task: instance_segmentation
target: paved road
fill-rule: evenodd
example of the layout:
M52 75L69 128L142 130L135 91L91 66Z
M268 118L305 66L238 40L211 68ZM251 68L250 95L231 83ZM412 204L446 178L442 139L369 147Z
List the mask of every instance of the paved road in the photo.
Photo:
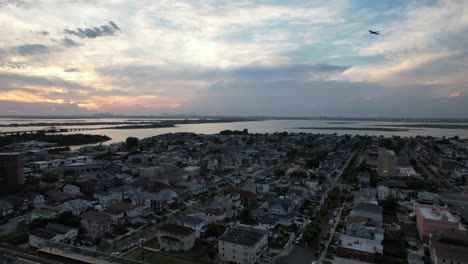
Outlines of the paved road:
M327 216L323 217L320 225L321 229L321 232L307 248L303 245L296 245L291 251L288 255L280 257L276 260L276 264L310 264L313 260L317 261L319 256L315 253L320 249L320 242L325 234L329 232L331 228L328 224L329 219L333 218L334 209L329 211ZM354 155L358 155L358 151L354 151L337 175L333 180L325 192L319 204L319 209L320 209L330 190L334 188L339 182L339 180L343 171L348 165L351 159Z
M23 215L10 220L7 223L0 225L0 236L6 235L10 233L15 230L18 226L19 222L22 220L29 220L30 218L30 214L26 214L28 215Z

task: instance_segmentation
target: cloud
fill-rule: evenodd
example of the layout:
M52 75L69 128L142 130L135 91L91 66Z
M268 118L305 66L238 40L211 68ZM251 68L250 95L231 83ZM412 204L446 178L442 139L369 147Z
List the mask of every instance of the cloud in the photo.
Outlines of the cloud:
M4 100L0 100L0 115L60 115L87 115L96 113L96 111L88 110L80 107L76 104L68 103L61 103L39 102L32 103Z
M17 53L23 56L36 55L40 54L44 54L49 53L49 49L47 46L40 44L24 44L26 45L17 46L15 49Z
M72 39L68 38L63 38L61 41L61 42L64 46L71 47L80 46L83 45L77 42Z
M119 28L114 22L110 21L108 25L103 25L98 27L90 28L79 28L75 30L65 29L64 28L64 33L71 35L77 36L81 38L94 38L106 36L115 36L116 32L120 30Z
M80 72L80 69L78 68L68 68L63 71L65 72Z

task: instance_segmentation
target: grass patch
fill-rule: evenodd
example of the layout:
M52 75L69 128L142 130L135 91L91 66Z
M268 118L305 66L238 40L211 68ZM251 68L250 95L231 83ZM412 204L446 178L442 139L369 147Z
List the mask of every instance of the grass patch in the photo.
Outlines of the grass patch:
M0 238L0 242L5 242L10 244L17 245L25 243L28 241L29 237L28 232L29 234L29 226L25 224L19 224L17 228L15 230L8 234L1 237Z
M202 258L203 256L207 254L208 250L208 246L204 245L196 245L191 249L187 251L182 251L176 252L170 251L172 252L164 252L170 255L178 256L191 259L198 260Z

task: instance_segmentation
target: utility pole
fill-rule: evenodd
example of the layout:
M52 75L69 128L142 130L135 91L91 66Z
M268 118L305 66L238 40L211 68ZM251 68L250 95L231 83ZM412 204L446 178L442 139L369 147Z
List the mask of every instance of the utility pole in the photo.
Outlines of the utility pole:
M143 243L140 243L141 253L141 261L144 261L144 250Z

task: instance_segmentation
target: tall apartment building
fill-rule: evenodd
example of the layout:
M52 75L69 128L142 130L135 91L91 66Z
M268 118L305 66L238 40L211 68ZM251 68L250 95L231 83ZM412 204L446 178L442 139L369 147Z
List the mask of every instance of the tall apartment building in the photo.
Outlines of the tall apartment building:
M268 231L254 228L253 227L235 226L224 234L219 240L218 247L218 256L220 261L228 263L251 264L256 263L267 249L268 237Z
M14 187L20 185L24 183L24 170L23 166L24 164L23 159L23 155L20 153L13 152L15 153L0 153L0 188L7 188Z
M394 151L390 150L383 149L379 149L378 162L378 170L379 174L385 177L389 177L393 176L396 170L397 159L395 154Z

